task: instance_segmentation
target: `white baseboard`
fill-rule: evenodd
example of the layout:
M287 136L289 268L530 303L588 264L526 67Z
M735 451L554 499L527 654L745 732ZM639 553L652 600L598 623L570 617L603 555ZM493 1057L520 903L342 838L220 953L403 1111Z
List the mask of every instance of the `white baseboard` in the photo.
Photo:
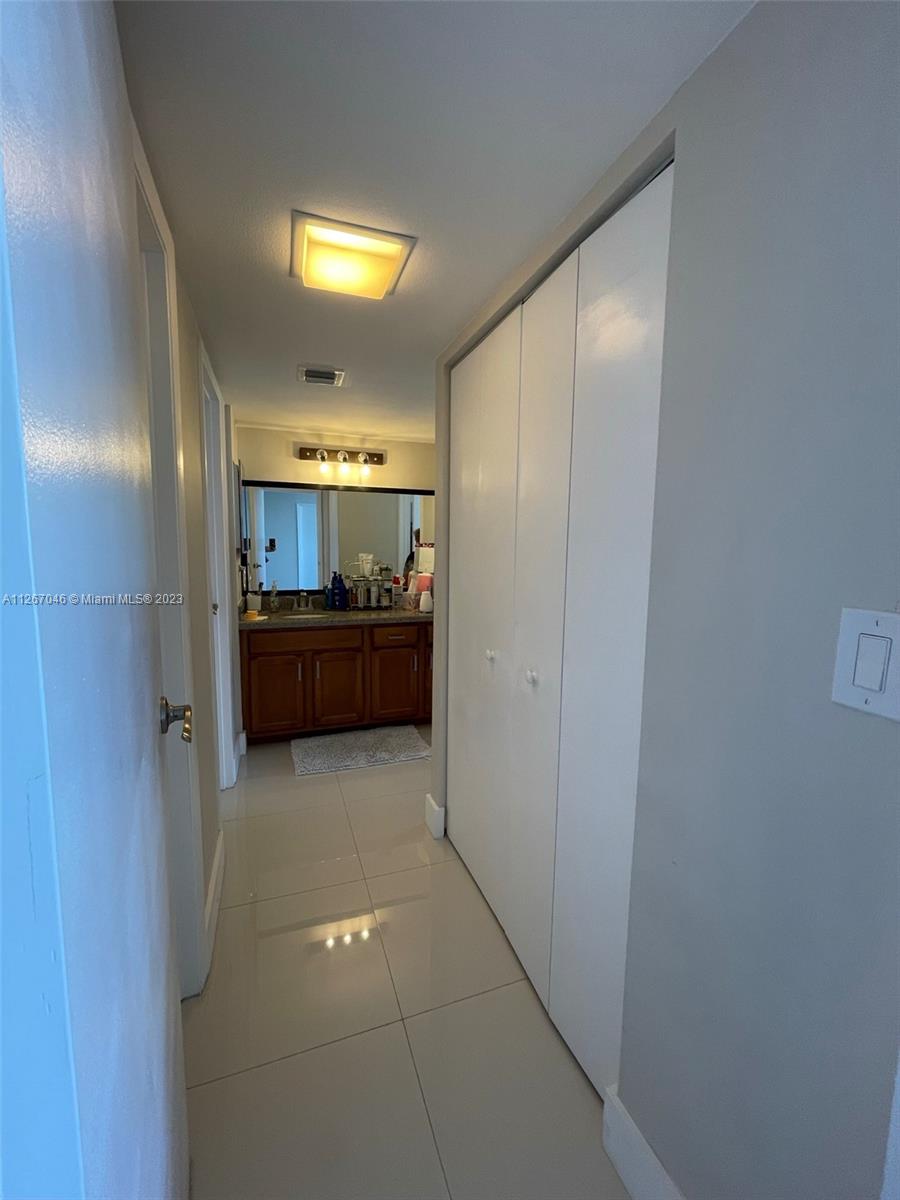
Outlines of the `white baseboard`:
M426 823L433 837L438 840L444 837L446 825L445 819L446 809L442 806L438 806L430 793L426 793L425 802L425 815Z
M204 985L210 966L214 944L224 875L225 857L224 831L219 829L204 909L204 936L205 934L203 977Z
M607 1154L614 1165L632 1200L684 1200L682 1193L668 1174L628 1112L619 1099L616 1088L608 1088L604 1098L603 1143Z

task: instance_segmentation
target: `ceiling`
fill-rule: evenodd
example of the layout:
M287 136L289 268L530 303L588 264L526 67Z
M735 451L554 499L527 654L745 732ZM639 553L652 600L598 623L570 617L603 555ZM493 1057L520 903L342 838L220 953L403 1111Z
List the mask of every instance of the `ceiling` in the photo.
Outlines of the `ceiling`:
M663 104L749 9L750 3L646 3L493 2L162 3L129 0L116 8L132 105L176 241L178 262L227 400L243 422L428 441L433 435L433 360L505 278L568 213ZM307 290L288 273L293 208L415 236L419 241L394 295L380 302ZM334 365L349 372L349 388L340 392L296 382L300 362Z

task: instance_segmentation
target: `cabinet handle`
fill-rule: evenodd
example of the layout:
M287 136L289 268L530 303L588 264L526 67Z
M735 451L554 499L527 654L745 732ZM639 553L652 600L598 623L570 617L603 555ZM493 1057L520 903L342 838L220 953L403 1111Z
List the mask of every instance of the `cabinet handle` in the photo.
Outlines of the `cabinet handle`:
M412 669L415 674L418 670L418 655L414 653L412 661Z
M404 635L400 634L389 634L388 637L389 640L403 640Z
M320 680L320 663L317 659L316 664L316 681Z
M303 678L303 665L302 660L298 660L297 669L297 674L298 682L302 682Z

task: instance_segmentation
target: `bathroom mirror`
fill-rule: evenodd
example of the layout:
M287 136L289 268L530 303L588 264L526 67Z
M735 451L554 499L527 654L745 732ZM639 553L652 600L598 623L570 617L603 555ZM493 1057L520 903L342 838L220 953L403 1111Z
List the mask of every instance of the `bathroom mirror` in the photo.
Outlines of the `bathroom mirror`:
M346 576L357 573L360 556L369 554L401 575L406 561L416 544L434 545L434 494L382 489L299 485L244 481L241 496L242 569L244 589L269 591L274 581L281 592L322 589L337 570Z

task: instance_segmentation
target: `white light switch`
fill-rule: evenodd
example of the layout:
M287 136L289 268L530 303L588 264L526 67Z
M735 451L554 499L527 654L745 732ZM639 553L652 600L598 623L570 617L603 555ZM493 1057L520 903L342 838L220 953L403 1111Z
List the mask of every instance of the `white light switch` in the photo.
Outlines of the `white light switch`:
M871 713L900 721L900 614L867 610L843 609L841 618L832 694L833 701Z
M859 634L853 682L855 686L876 692L883 691L892 642L890 638L865 634Z

